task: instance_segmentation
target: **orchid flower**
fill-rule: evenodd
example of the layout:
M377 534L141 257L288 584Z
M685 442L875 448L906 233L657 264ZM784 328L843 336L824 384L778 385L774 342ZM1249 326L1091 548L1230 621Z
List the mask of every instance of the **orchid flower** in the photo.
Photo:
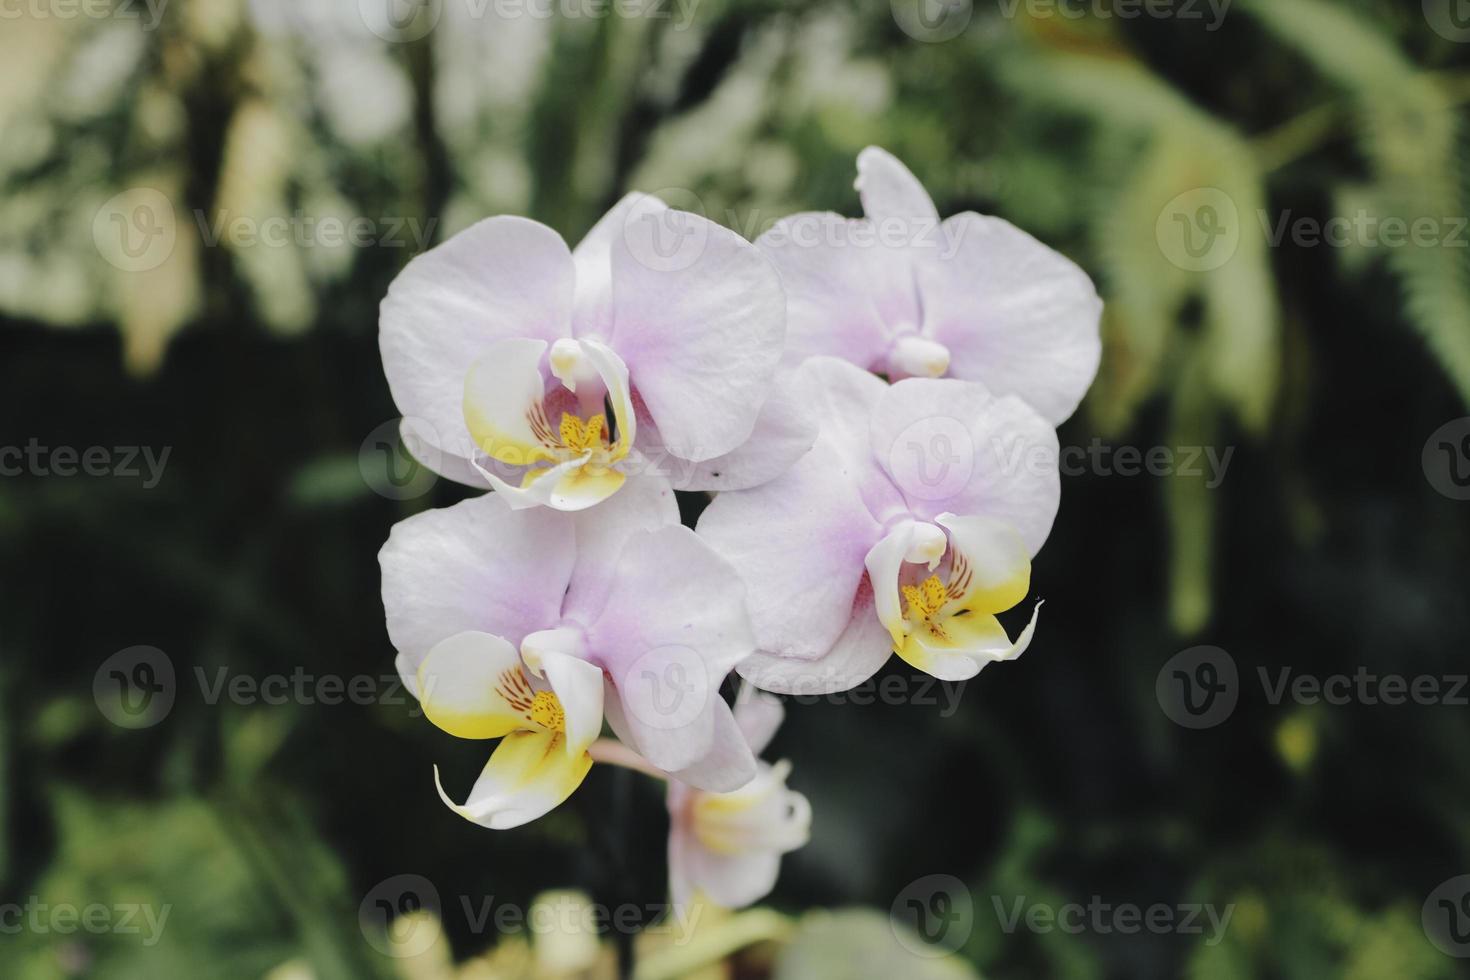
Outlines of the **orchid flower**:
M821 694L851 688L876 673L892 650L914 667L944 680L966 680L990 662L1018 657L1032 640L1037 614L1013 643L994 615L1020 602L1029 591L1030 560L1048 536L1059 502L1058 442L1051 425L1019 397L995 397L981 384L950 379L907 379L890 386L872 374L836 358L818 357L804 362L795 374L800 387L812 392L821 432L812 450L785 474L761 487L719 495L699 519L698 533L737 569L746 584L759 653L740 664L739 673L756 686L781 693Z
M477 486L491 485L515 508L543 505L570 512L593 506L622 488L629 474L664 467L676 488L718 490L756 485L778 474L809 447L815 432L775 380L784 345L785 300L775 270L756 248L738 235L697 215L671 210L654 196L631 194L614 207L572 252L554 230L528 219L504 215L484 220L409 263L392 285L382 306L380 343L384 366L396 403L407 419L418 419L410 449L441 475Z
M1018 394L1054 425L1070 416L1089 387L1099 365L1101 302L1088 276L1071 261L1000 218L965 212L940 221L935 205L916 177L889 152L870 146L859 154L857 182L866 218L853 220L831 213L807 212L783 218L756 242L779 268L788 299L788 357L795 362L816 355L837 356L892 379L944 376L983 383L995 395Z
M747 906L765 897L776 885L782 855L806 845L810 837L811 809L805 797L785 786L791 767L785 760L772 765L760 760L756 776L742 788L729 793L716 793L693 788L677 781L669 781L667 803L671 819L668 858L673 906L683 909L692 901L706 900L730 910ZM758 755L768 744L782 720L783 710L778 700L750 690L738 698L734 714L752 752Z
M398 652L398 668L431 722L452 735L472 739L501 739L463 805L439 789L447 804L466 819L497 829L517 826L548 812L575 791L593 763L587 751L607 721L618 736L661 770L705 789L736 790L755 775L755 761L718 689L730 669L754 649L740 581L731 568L689 529L679 525L676 503L666 481L634 476L611 501L593 511L570 515L546 508L515 511L501 494L487 494L397 523L380 554L388 632Z

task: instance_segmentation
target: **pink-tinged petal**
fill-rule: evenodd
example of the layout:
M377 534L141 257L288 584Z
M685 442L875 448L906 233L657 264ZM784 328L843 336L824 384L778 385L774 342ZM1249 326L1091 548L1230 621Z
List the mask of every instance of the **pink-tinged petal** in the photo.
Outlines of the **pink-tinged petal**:
M783 761L774 765L760 763L756 777L738 790L726 793L694 793L680 801L676 811L671 793L672 821L686 829L690 839L681 857L679 871L693 888L719 905L735 909L759 900L773 887L779 870L779 856L804 845L810 838L811 806L803 795L786 788L791 765Z
M650 446L643 451L661 470L669 472L677 490L725 491L747 489L768 482L786 471L811 448L817 436L817 423L803 392L789 375L779 379L761 410L750 438L730 453L697 464L681 460L663 451L657 431L648 425Z
M612 252L614 243L624 232L629 223L639 221L643 215L657 215L669 208L655 196L633 192L624 196L594 226L578 244L572 253L576 272L576 294L574 320L579 337L608 331L612 323Z
M604 607L594 622L585 624L589 657L608 673L631 737L630 744L658 768L674 772L693 765L710 752L715 734L715 702L719 701L719 686L731 669L754 649L742 586L734 570L688 528L677 526L631 535L620 555Z
M846 626L864 570L863 557L884 532L858 495L852 470L831 444L822 439L784 475L756 489L720 494L699 518L699 535L736 569L746 586L752 622L759 649L782 656L812 659L829 649Z
M624 223L624 233L613 237L612 258L614 322L607 342L621 357L668 450L683 459L699 462L731 452L750 436L782 355L785 332L785 300L776 271L754 246L727 229L687 212L667 210Z
M698 890L714 904L727 909L738 909L751 905L768 895L774 888L779 877L781 853L768 851L754 851L728 855L718 854L702 848L696 848L690 852L688 867L689 878L696 883Z
M921 220L938 225L938 213L931 198L923 186L908 168L888 151L875 146L869 146L859 153L857 160L858 175L854 186L859 192L867 218L880 221L888 218Z
M784 719L784 709L781 700L744 683L736 700L733 716L752 752L758 755L766 749Z
M870 433L872 416L889 387L882 379L845 361L828 357L809 359L796 370L794 383L806 399L819 428L819 439L831 445L840 455L851 476L861 484L869 484L881 471L873 456Z
M656 475L630 476L621 490L595 509L580 512L573 518L576 542L576 561L562 608L565 616L584 623L595 620L604 607L613 582L618 559L629 538L637 533L678 525L680 520L676 496L666 480Z
M572 259L563 240L551 229L523 218L504 216L485 220L411 261L391 286L381 308L379 339L385 373L397 407L406 416L424 421L419 437L433 445L420 459L447 477L480 485L460 461L473 458L473 442L466 427L461 404L466 373L493 342L522 336L551 341L570 332L574 281Z
M849 690L865 682L881 669L892 651L892 639L874 610L871 592L865 588L854 604L851 619L830 650L813 660L786 658L759 653L742 662L738 669L743 679L761 689L780 694L814 696Z
M674 780L700 790L715 792L730 792L738 789L750 782L757 772L756 750L749 744L736 716L722 699L716 699L713 709L715 721L712 747L705 757L689 767L670 773Z
M575 557L572 520L549 510L512 511L499 496L488 494L445 508L422 512L395 525L379 555L382 572L382 593L389 637L414 673L431 647L448 637L469 629L495 634L518 646L526 635L557 621Z
M836 356L867 370L881 364L894 336L894 325L885 319L885 311L908 311L907 319L915 326L918 318L912 276L906 258L879 247L872 225L861 219L850 219L828 212L808 212L785 217L757 239L756 245L778 269L787 298L786 362L794 365L812 356Z
M923 334L949 350L949 377L982 382L996 395L1015 394L1029 403L1054 426L1069 417L1087 391L1097 371L1101 349L1099 326L1103 305L1089 276L1069 259L1002 219L965 212L944 221L938 249L923 249L915 264L924 310Z
M804 394L819 428L818 442L831 448L841 459L845 478L856 490L870 514L885 521L908 510L903 498L873 454L871 433L872 415L890 386L870 372L835 358L820 357L807 360L795 372L795 384Z
M1015 526L1033 556L1049 534L1060 500L1059 450L1055 430L1034 409L1014 396L993 397L983 385L951 379L909 379L890 386L873 414L872 451L905 497L913 517L930 522L941 513L995 517Z
M545 814L565 800L581 783L593 764L587 753L571 754L563 749L564 736L556 733L518 730L501 740L463 804L456 804L443 787L437 766L434 771L436 788L445 805L464 818L489 829L508 829L523 825Z

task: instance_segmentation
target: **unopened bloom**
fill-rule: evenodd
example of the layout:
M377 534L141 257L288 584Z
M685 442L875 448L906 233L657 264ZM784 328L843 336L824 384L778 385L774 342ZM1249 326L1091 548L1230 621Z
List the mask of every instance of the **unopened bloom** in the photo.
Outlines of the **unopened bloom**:
M816 355L837 356L895 380L910 377L947 377L982 382L996 395L1018 394L1055 425L1072 414L1091 382L1099 364L1101 302L1088 276L1074 263L1002 219L965 212L940 221L935 205L915 176L887 151L871 146L859 154L857 183L866 218L853 220L831 213L801 213L782 219L756 243L778 265L788 297L788 348L793 361Z
M776 885L782 855L806 845L810 835L811 809L806 797L786 787L791 765L785 760L772 764L760 760L756 777L740 789L726 793L716 793L693 788L677 781L670 781L667 798L671 824L668 854L672 902L676 908L685 908L692 900L705 899L725 908L741 908L764 898ZM752 751L760 755L782 721L782 707L775 699L748 690L736 706L735 717Z
M555 807L581 783L592 763L587 751L607 720L619 737L657 767L707 789L734 790L752 778L756 765L717 689L731 669L754 649L740 581L731 568L690 530L678 525L677 507L666 482L641 476L596 512L567 514L544 508L516 511L497 493L412 517L396 525L380 555L388 632L399 653L397 666L433 724L461 738L501 740L463 806L446 799L464 817L496 829L523 824Z
M814 432L772 394L784 342L785 302L775 270L752 244L700 216L671 210L654 197L634 194L622 199L572 252L554 230L514 215L488 218L411 262L394 282L382 306L380 342L384 366L395 400L405 416L424 421L413 433L425 442L422 461L450 478L499 490L513 507L545 505L568 511L590 507L619 490L630 473L661 467L680 489L722 489L754 485L778 473L809 446Z
M757 686L782 693L818 693L849 689L878 671L891 650L919 669L947 681L972 677L987 663L1019 656L1031 639L1036 616L1014 643L993 615L1019 603L1029 592L1030 559L1044 543L1058 508L1060 489L1056 435L1050 424L1016 396L995 397L981 384L948 379L910 379L891 385L843 360L821 357L808 360L795 373L803 388L816 393L821 431L814 448L783 476L758 488L720 495L701 516L698 533L739 571L749 590L751 616L760 653L739 665L740 674Z

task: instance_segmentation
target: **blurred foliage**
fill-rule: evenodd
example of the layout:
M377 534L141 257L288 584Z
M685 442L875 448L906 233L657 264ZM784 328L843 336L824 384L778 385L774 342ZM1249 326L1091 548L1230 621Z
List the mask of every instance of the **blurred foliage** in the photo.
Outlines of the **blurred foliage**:
M459 898L524 905L546 887L580 887L605 904L662 901L664 815L656 788L600 769L567 807L515 834L488 834L447 816L431 789L431 760L465 780L481 754L425 726L401 698L342 704L210 704L195 675L391 676L374 556L393 520L464 495L443 483L407 502L375 496L357 449L393 412L376 356L376 306L396 271L419 249L492 212L530 213L574 240L627 188L657 192L752 236L798 208L856 212L852 160L865 144L881 143L912 165L946 214L971 209L1003 215L1083 263L1107 299L1104 368L1062 443L1237 447L1227 479L1068 475L1060 519L1033 577L1049 601L1039 640L1024 662L986 672L953 715L932 704L797 704L777 744L817 813L813 844L788 860L772 906L737 922L784 939L726 938L741 976L918 976L886 960L884 911L916 877L956 874L975 898L965 957L991 978L1453 977L1454 964L1424 941L1418 908L1436 884L1470 867L1470 774L1463 707L1271 706L1256 671L1419 673L1464 671L1466 520L1419 472L1422 439L1470 400L1470 283L1463 246L1272 246L1262 231L1280 216L1464 219L1470 51L1428 28L1421 5L1375 0L1236 0L1221 21L1175 17L1062 17L1035 3L976 4L962 33L938 44L909 37L887 3L708 0L658 18L470 16L491 6L446 0L438 27L409 43L387 43L366 28L355 1L175 0L152 32L134 18L20 17L0 25L0 445L171 447L161 483L32 475L0 479L0 901L172 906L162 938L29 931L0 938L0 976L387 978L402 974L358 929L358 905L380 881L411 871L438 886L445 934L468 976L478 957L530 956L526 938L476 929ZM992 902L1064 903L1213 903L1235 909L1222 942L1191 935L1005 931ZM1230 649L1245 681L1240 707L1224 726L1194 733L1170 724L1153 697L1158 667L1197 639ZM140 642L167 650L179 675L179 701L163 724L138 732L112 727L92 703L93 672L110 653ZM1173 260L1159 230L1174 201L1208 187L1226 196L1241 226L1233 257L1196 272ZM162 221L166 255L128 256L110 236L141 215ZM322 231L366 217L367 248ZM856 903L880 912L784 914ZM285 218L286 240L262 244L261 229Z

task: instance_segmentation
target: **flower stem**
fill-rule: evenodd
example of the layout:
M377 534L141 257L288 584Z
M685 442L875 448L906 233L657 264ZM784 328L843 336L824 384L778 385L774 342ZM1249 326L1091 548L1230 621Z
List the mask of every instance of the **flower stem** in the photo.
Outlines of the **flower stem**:
M659 779L667 779L666 774L654 767L647 760L617 740L603 738L595 741L588 748L588 753L595 762L617 766L644 774Z

